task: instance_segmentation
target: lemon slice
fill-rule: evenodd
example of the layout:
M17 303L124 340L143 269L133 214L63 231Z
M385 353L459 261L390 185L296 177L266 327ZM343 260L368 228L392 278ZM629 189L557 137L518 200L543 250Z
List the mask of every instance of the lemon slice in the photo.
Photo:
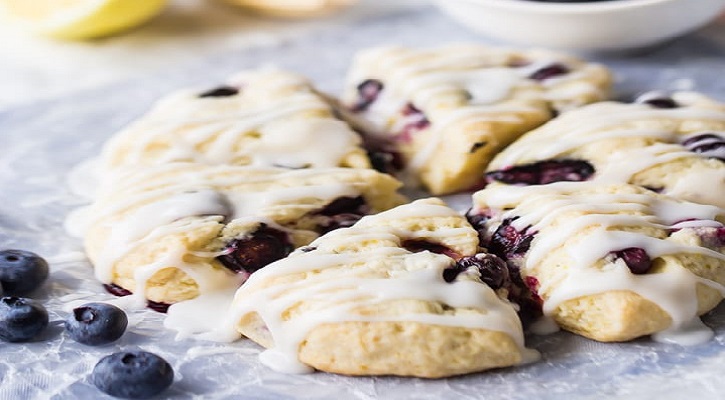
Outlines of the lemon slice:
M136 26L146 21L161 12L167 0L0 0L0 12L19 25L26 29L41 35L64 39L82 39L110 35Z

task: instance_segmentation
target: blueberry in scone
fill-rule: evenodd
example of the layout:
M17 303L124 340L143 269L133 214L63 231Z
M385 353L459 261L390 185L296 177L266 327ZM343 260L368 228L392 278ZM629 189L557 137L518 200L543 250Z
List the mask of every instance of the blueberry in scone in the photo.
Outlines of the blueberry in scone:
M700 338L712 337L711 333L697 317L716 307L725 294L725 210L715 206L687 202L631 184L609 184L593 182L559 182L546 185L522 186L492 185L474 195L474 206L468 215L478 231L482 246L506 261L513 284L520 291L516 299L525 310L542 312L565 329L599 341L624 341L651 334L660 340L686 341L688 335L682 332L698 332Z
M347 117L366 135L365 143L377 168L402 169L401 175L410 183L421 183L434 194L444 194L469 189L480 184L482 171L495 154L524 133L540 125L557 113L606 98L611 81L610 75L604 67L559 54L536 50L512 50L471 44L448 46L436 49L416 50L399 47L384 47L364 51L356 57L348 77L347 89L342 101L348 110Z
M478 234L462 216L437 199L424 199L364 218L351 227L330 232L303 248L255 273L237 292L230 312L240 333L269 349L260 356L266 364L283 371L298 371L305 367L348 375L397 375L436 378L519 364L533 355L524 347L522 327L513 305L507 301L508 272L503 261L493 255L480 252Z
M256 167L323 168L340 167L369 168L370 164L360 138L347 124L337 118L331 102L322 94L315 90L308 79L293 73L269 68L240 72L225 85L207 90L184 90L168 95L157 103L150 112L111 138L101 151L101 168L107 172L123 167L171 162L197 162L211 164L251 165Z
M401 184L394 178L371 169L333 168L298 170L236 166L212 166L195 163L170 163L128 170L102 188L96 201L85 211L85 246L98 278L113 294L124 295L134 294L138 300L149 301L149 305L162 310L170 304L196 297L200 294L235 289L246 277L270 263L284 257L295 248L306 245L321 234L341 226L348 226L366 214L380 212L402 203L405 199L396 192Z
M495 157L488 167L487 181L518 185L540 185L560 181L589 181L607 183L631 183L664 194L695 202L725 207L725 105L703 95L691 92L678 92L671 95L660 93L645 94L632 103L606 102L589 105L566 113L523 136Z

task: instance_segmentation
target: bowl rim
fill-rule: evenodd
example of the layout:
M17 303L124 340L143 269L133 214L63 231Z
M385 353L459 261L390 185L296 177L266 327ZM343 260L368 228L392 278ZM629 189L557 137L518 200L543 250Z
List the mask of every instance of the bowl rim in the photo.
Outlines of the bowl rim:
M677 2L684 3L689 0L618 0L602 1L582 3L558 3L540 2L529 0L438 0L439 2L444 1L460 1L479 5L511 10L518 11L538 12L544 14L584 14L620 11L653 7ZM725 7L725 0L720 0L721 7Z

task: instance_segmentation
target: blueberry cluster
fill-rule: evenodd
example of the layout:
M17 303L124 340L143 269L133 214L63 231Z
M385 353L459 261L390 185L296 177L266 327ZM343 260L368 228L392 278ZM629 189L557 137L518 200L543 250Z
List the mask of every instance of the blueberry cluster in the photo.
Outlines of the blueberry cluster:
M38 337L49 325L49 316L47 310L39 301L19 296L24 296L30 294L41 286L49 276L48 263L41 257L31 252L18 250L0 250L0 297L0 328L0 340L13 343L30 341ZM172 368L165 360L154 354L141 351L115 353L101 359L95 367L89 380L100 390L114 397L138 399L151 397L161 392L171 385L174 375ZM128 324L128 319L124 311L115 306L104 303L88 303L74 309L65 321L67 336L80 343L93 346L109 344L119 339L124 334Z

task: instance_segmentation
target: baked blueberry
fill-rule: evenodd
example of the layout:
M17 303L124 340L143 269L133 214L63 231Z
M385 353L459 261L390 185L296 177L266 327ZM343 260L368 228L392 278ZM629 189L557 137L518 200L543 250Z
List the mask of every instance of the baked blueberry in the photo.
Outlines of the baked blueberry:
M536 185L541 185L563 181L572 181L576 182L588 180L594 173L595 169L591 164L582 160L577 160L566 159L562 160L549 160L514 166L500 170L488 172L485 177L490 181L497 181L509 184Z
M174 375L173 369L167 361L155 354L143 351L128 351L114 353L101 359L94 368L90 378L93 385L103 392L115 397L134 399L141 399L151 397L162 392L172 384Z
M401 244L401 246L412 253L416 253L425 251L429 251L436 254L442 254L454 259L458 259L462 256L457 253L449 247L422 239L410 239L404 240Z
M569 68L562 64L554 63L543 67L535 71L527 77L530 79L538 81L542 81L567 74L571 71Z
M115 284L104 284L103 286L106 291L111 294L119 297L123 297L128 296L133 294L132 292L122 287ZM157 312L166 313L171 304L166 303L147 300L147 307Z
M199 96L200 98L219 97L228 97L233 96L239 93L239 89L234 87L226 86L223 86L216 88L200 94Z
M616 258L622 259L633 274L644 274L648 272L652 265L652 260L644 249L635 247L628 248L610 253Z
M48 326L49 318L47 311L42 304L30 299L14 297L2 297L0 300L0 340L11 342L25 342L30 340L38 335Z
M651 106L655 108L666 109L678 108L679 104L667 94L663 92L650 92L642 94L635 99L635 103L646 104Z
M263 224L255 232L245 237L231 241L227 246L225 254L217 258L225 267L237 273L241 272L252 273L260 269L273 262L285 257L294 249L288 237L287 233L271 228Z
M113 305L104 303L88 303L72 310L71 315L65 320L65 328L71 338L80 343L88 345L101 345L113 342L121 337L124 333L128 324L128 320L125 312Z
M505 260L521 255L527 252L534 237L534 235L528 232L528 227L521 231L517 230L511 223L518 217L503 220L492 236L489 245L489 251Z
M357 90L359 98L357 102L352 109L355 112L365 111L378 97L384 86L380 80L374 79L366 79L357 86Z
M34 253L21 250L5 250L0 252L0 284L5 295L16 296L22 296L31 292L38 288L47 278L49 274L49 268L47 262L41 257Z

